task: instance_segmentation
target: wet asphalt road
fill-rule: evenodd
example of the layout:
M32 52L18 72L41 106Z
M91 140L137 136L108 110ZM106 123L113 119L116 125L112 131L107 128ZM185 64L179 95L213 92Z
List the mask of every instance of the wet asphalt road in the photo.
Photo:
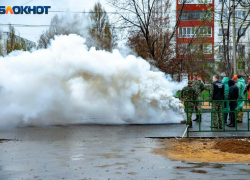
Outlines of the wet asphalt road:
M0 142L0 180L6 180L13 179L17 180L24 179L49 179L53 180L58 179L185 179L203 178L210 179L250 179L250 166L246 164L191 163L187 162L173 161L151 152L154 148L162 148L157 139L148 137L152 137L181 136L185 129L185 125L177 124L169 124L167 125L118 125L114 126L110 125L85 125L63 126L37 127L30 127L0 130L0 139L13 139L9 141Z

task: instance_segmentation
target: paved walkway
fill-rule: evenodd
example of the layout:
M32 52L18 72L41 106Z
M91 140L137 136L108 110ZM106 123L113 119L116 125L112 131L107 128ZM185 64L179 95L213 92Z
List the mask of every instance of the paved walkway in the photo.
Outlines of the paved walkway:
M119 125L121 126L89 125L61 126L37 127L28 127L12 129L4 129L0 130L0 139L12 139L11 141L7 141L0 143L0 179L5 180L38 179L47 180L74 179L96 179L100 180L117 179L202 179L249 179L249 167L248 163L244 164L202 163L192 163L188 162L174 161L152 153L155 148L164 148L158 139L150 138L145 137L166 137L181 136L185 128L185 124L167 124L165 125ZM203 125L207 123L205 119Z

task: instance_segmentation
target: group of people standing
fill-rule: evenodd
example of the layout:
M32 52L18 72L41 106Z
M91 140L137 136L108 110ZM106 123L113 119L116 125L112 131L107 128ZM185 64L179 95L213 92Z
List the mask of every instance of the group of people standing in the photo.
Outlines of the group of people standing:
M224 121L226 125L228 119L229 121L227 126L231 127L235 127L235 122L240 123L243 121L243 111L242 113L244 102L244 94L248 92L248 96L249 104L250 106L250 77L248 78L248 82L247 87L244 80L241 75L236 75L231 79L225 77L219 82L219 75L214 75L213 78L213 82L210 88L210 98L212 105L212 111L214 111L212 114L212 128L218 129L222 129L223 119L223 112L224 114ZM191 112L188 113L187 121L190 129L192 126L192 122L191 118L192 116L192 112L195 108L196 114L196 118L192 121L198 121L198 120L202 121L200 110L201 110L201 102L188 102L188 108L186 103L186 101L201 100L202 96L201 95L202 91L206 89L203 82L197 78L197 74L195 72L192 80L188 80L188 86L184 87L181 92L181 97L184 101L185 111L187 111L187 107Z

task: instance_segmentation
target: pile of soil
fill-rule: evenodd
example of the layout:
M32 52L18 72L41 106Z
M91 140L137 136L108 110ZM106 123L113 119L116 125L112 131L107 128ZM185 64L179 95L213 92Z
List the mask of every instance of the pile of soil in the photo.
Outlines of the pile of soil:
M159 140L161 147L154 150L153 153L158 154L163 156L174 160L178 160L196 162L250 162L250 139L225 139L221 138L215 139L204 139L186 138L183 139L169 139Z
M246 139L228 139L224 140L221 140L217 142L214 146L214 149L217 149L223 152L235 153L240 154L250 154L250 140Z

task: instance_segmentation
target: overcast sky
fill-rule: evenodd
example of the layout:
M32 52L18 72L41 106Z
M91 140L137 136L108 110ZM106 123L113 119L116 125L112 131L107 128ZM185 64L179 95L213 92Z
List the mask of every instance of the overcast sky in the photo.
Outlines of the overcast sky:
M51 10L50 8L49 11L74 11L81 12L85 10L85 11L89 11L94 5L98 0L0 0L0 6L51 6ZM40 15L30 14L27 15L23 14L14 15L10 14L5 15L7 14L1 15L0 13L0 26L3 31L7 31L8 30L8 26L1 25L2 24L16 24L39 25L49 25L50 23L51 18L56 14L55 12L49 12L49 14L44 14ZM37 42L39 35L45 30L49 28L47 27L15 27L16 31L17 30L16 34L21 36L32 41ZM107 1L103 0L99 0L106 9L108 8L105 2ZM62 14L63 13L56 13L58 14Z

